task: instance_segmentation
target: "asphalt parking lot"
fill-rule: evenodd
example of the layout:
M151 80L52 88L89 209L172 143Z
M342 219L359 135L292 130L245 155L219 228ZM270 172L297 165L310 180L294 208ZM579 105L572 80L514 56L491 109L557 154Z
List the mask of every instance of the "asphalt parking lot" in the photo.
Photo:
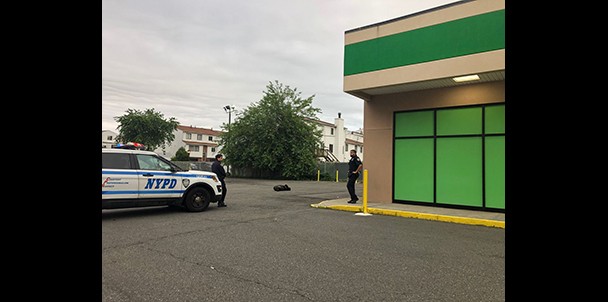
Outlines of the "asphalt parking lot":
M315 208L345 211L362 214L383 215L439 221L501 228L505 228L506 213L440 207L391 203L371 203L363 204L363 182L356 182L356 192L360 200L355 204L347 204L350 197L347 191L345 182L325 181L277 181L246 179L233 179L231 180L241 188L245 184L249 193L256 196L266 196L268 189L278 184L287 184L293 188L293 192L280 192L281 196L287 198L308 198L312 201L311 206ZM277 194L271 194L273 198Z
M361 217L347 211L337 211L310 207L325 200L347 198L346 183L303 181L296 182L229 178L227 182L228 187L227 208L219 208L213 204L204 212L192 213L169 207L158 207L102 211L102 269L101 292L103 301L504 301L504 229L380 215ZM272 186L287 183L292 191L274 192Z

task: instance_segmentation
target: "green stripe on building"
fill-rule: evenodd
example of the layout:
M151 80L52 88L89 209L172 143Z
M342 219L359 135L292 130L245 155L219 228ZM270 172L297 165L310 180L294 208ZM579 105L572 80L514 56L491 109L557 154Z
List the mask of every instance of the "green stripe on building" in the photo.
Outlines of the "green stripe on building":
M344 55L344 76L421 63L485 52L497 50L505 48L505 9L460 19L409 31L351 44L345 46Z

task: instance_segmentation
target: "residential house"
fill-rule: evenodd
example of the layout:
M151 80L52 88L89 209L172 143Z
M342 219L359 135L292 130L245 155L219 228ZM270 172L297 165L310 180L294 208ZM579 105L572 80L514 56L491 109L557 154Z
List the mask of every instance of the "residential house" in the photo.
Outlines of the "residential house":
M118 133L115 132L110 130L102 130L102 148L113 148L115 147L117 143L115 140L118 134Z
M334 124L319 120L315 120L322 133L322 154L321 158L327 161L349 162L350 158L350 150L354 149L357 151L357 155L363 160L363 130L361 129L355 131L351 131L344 127L344 119L341 118L341 113L338 113L338 117L334 119Z
M168 158L174 157L177 151L182 147L189 152L191 161L213 161L216 154L219 153L218 144L222 131L205 128L201 128L190 126L179 125L173 133L175 137L173 142L164 147L156 148L155 152Z

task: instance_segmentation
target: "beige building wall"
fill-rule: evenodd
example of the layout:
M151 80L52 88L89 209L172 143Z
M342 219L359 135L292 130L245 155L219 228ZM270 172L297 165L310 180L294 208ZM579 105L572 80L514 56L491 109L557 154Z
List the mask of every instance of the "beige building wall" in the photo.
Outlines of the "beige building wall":
M368 202L392 203L393 199L392 193L393 183L393 112L400 111L468 105L476 105L501 102L505 102L505 81L497 81L486 83L465 85L454 87L414 91L410 92L373 96L366 100L364 104L364 140L367 146L374 146L374 148L366 148L366 158L363 168L368 170Z

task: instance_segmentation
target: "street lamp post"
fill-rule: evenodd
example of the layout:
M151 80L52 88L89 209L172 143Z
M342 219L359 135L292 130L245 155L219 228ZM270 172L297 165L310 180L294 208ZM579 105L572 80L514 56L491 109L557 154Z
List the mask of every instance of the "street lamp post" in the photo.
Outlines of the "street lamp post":
M231 105L227 105L223 107L222 108L229 114L228 127L228 131L230 131L231 117L231 113L234 111L235 107ZM229 172L229 165L227 165L227 175Z
M229 126L230 128L231 118L231 112L234 111L235 107L230 105L227 105L222 108L229 114L228 128Z

